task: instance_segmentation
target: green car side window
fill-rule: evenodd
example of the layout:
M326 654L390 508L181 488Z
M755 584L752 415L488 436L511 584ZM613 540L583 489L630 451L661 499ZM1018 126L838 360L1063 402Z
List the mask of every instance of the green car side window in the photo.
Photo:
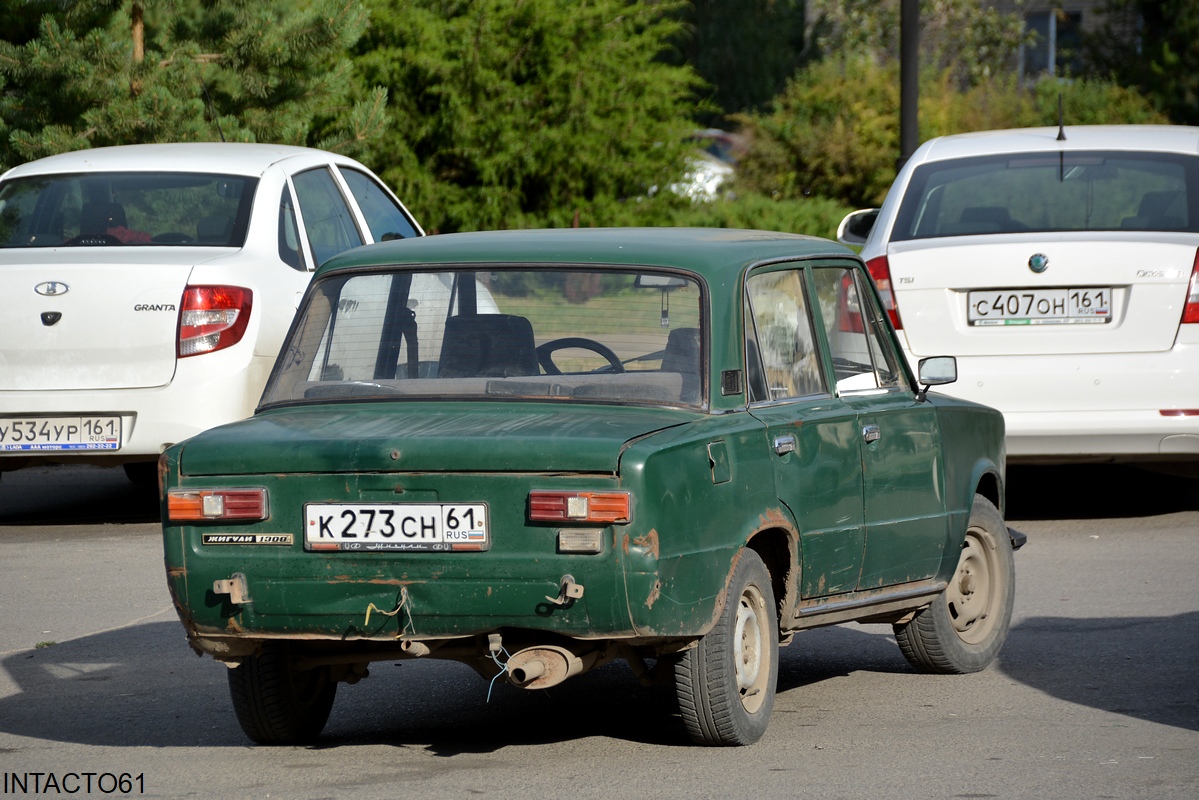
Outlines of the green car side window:
M813 330L801 273L798 269L753 274L747 281L747 337L748 379L751 400L777 400L823 393L827 391Z
M860 285L861 274L841 267L819 267L812 270L815 291L819 301L833 362L838 393L872 391L907 387L906 379L888 335L882 315L870 291Z

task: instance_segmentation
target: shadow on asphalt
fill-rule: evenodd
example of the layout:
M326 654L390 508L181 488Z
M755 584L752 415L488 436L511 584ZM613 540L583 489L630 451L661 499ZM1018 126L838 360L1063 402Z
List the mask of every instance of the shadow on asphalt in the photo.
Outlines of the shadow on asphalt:
M101 467L86 465L52 465L0 473L0 525L69 525L154 522L160 519L156 486L137 485L130 481L121 467Z
M613 663L546 690L525 691L497 682L488 700L488 683L464 665L444 660L373 663L370 678L354 686L341 685L329 723L314 748L334 748L346 745L422 746L435 756L496 752L506 747L600 737L668 747L690 746L669 686L642 687L624 662ZM250 744L237 725L228 694L225 668L207 658L197 659L186 646L177 621L143 624L6 656L0 664L21 690L0 700L0 731L22 737L109 747L244 747ZM1199 613L1171 617L1112 619L1030 618L1012 628L997 667L1006 675L1052 697L1129 717L1199 731L1199 662L1195 651L1199 636ZM780 650L780 696L860 671L916 675L882 628L839 626L806 632L791 646Z
M1199 613L1193 612L1174 616L1083 619L1059 617L1036 617L1025 619L1010 630L998 662L1003 673L1050 696L1076 704L1165 725L1199 731L1199 662L1195 649L1199 639Z
M624 662L615 662L546 690L526 691L497 681L488 700L488 682L464 665L449 661L416 660L371 664L371 677L354 686L340 685L330 721L315 747L324 748L353 744L420 745L436 756L494 752L510 746L602 737L669 747L690 747L670 686L642 686ZM251 744L238 727L229 698L225 668L209 658L196 658L186 646L180 625L174 620L137 625L6 656L0 666L19 685L20 692L0 699L0 731L22 737L108 747L244 747ZM779 693L797 691L856 671L911 672L891 637L864 629L838 627L804 633L804 640L780 651Z
M532 692L497 683L488 702L488 682L466 666L454 662L425 660L371 664L371 677L351 687L341 683L330 720L316 748L351 744L424 745L435 755L496 751L506 746L601 736L669 746L687 744L687 736L675 714L673 693L665 687L642 687L624 662L610 664L550 689ZM19 686L20 692L0 699L0 731L17 736L106 747L245 747L251 743L239 729L229 697L225 668L209 658L198 659L187 647L178 621L143 624L6 656L0 665Z
M1008 466L1006 492L1008 521L1125 518L1136 518L1199 510L1199 480L1130 466L1100 465L1029 466Z

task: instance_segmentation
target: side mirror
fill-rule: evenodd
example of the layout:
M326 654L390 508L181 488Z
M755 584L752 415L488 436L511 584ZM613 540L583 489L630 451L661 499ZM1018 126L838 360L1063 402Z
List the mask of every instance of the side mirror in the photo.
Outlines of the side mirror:
M879 213L879 209L874 208L855 211L846 216L839 225L836 236L839 242L849 245L860 245L864 244L876 221Z
M957 378L956 358L952 356L938 356L921 359L918 364L918 379L921 387L916 399L919 403L925 400L928 389L932 386L943 385L956 382Z

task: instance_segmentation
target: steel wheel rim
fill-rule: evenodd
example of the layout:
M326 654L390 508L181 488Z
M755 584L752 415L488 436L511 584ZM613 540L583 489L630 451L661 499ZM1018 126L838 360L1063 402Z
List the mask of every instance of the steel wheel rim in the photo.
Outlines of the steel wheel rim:
M946 591L946 599L953 628L961 640L970 644L977 644L987 638L999 617L996 611L998 601L996 580L998 567L994 550L989 546L984 533L978 529L972 528L967 533L957 569Z
M739 696L745 710L752 713L757 711L766 697L765 684L769 677L769 633L765 626L768 622L765 612L765 602L760 592L753 586L747 586L739 598L736 613L733 643L734 672Z

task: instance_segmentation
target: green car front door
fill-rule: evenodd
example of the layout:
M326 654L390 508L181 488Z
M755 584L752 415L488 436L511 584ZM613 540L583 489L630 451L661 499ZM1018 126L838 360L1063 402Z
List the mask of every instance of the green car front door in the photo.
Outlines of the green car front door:
M873 589L932 577L941 565L947 526L945 484L936 409L930 403L918 401L886 322L862 271L829 267L812 269L813 286L823 315L824 330L834 365L837 396L853 411L862 449L863 465L865 544L858 589Z

